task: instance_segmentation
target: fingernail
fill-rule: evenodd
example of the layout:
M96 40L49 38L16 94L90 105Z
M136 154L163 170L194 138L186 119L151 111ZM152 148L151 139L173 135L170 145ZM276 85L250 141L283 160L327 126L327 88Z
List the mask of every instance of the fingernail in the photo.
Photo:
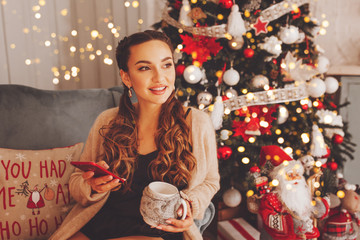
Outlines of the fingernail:
M166 220L166 223L171 224L173 222L170 220Z
M157 226L156 228L161 230L163 228L161 226Z
M115 183L119 183L119 179L115 179Z
M102 166L104 166L104 168L109 168L109 167L106 163Z

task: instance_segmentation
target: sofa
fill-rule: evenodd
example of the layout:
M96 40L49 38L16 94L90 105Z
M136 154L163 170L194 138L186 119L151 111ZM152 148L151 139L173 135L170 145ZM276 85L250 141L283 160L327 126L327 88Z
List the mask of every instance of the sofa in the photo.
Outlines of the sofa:
M0 85L0 202L4 211L0 217L0 239L47 239L55 229L59 226L66 215L75 203L68 192L68 179L74 169L69 162L78 159L90 129L96 117L103 111L118 105L123 90L120 86L108 89L54 90L42 90L30 87L10 84L11 85ZM194 220L202 233L215 216L215 209L212 203L207 210L203 220Z

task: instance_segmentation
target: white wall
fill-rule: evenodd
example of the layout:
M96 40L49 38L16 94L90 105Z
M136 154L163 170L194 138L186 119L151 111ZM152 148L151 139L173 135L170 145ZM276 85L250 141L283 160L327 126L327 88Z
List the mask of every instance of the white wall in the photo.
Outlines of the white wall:
M311 12L316 19L321 23L325 18L329 23L329 27L326 28L327 34L323 36L318 36L317 43L325 50L325 54L331 62L332 67L336 69L335 71L340 72L339 66L347 66L351 65L360 66L360 0L314 0L311 5Z
M138 1L139 7L133 7L135 0L18 0L1 0L0 8L0 84L20 84L43 89L71 89L105 87L111 87L119 84L119 80L114 53L117 43L123 36L139 31L144 30L154 23L156 2L154 0ZM81 69L79 73L68 80L63 79L67 72L72 73L71 67ZM112 22L119 36L115 36L107 24ZM96 30L103 36L93 39L91 35L92 30ZM59 71L59 85L53 85L53 79ZM105 64L104 59L107 54L113 62L111 65ZM72 30L78 31L76 37L71 34ZM124 2L129 2L130 6L125 8ZM76 48L75 52L69 51L72 46ZM95 56L94 60L88 59L91 54ZM91 49L86 48L89 43L93 44ZM144 20L142 24L137 23L140 18ZM24 62L28 59L32 62L28 65ZM46 40L50 42L50 46L45 45ZM106 49L108 45L112 46L111 50ZM100 55L95 54L97 50L101 51ZM41 14L40 18L36 18L36 14Z

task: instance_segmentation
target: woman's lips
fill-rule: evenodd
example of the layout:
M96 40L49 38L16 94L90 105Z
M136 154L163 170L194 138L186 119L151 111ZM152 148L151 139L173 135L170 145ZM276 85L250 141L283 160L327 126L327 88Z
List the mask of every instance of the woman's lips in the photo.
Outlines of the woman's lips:
M165 93L167 87L165 86L161 87L156 87L148 89L152 92L152 93L157 95L161 95Z

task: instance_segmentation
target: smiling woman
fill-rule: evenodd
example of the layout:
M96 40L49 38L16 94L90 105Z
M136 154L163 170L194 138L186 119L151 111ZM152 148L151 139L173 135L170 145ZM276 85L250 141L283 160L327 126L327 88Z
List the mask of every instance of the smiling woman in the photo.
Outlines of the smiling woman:
M51 239L128 239L129 235L133 239L189 239L193 240L202 239L200 232L194 223L194 219L202 219L205 211L219 187L219 178L215 134L210 118L207 114L194 108L186 108L174 95L175 72L172 46L168 37L164 33L149 30L136 33L120 41L116 50L116 55L122 81L125 89L118 108L114 108L101 113L93 125L80 161L93 161L126 180L123 184L109 176L95 177L93 172L82 172L78 169L70 178L70 192L78 203ZM154 228L146 224L140 212L140 201L145 187L154 181L166 182L175 186L180 192L181 197L185 200L186 210L182 206L176 209L182 220L175 218L165 219L167 224L160 224ZM131 100L131 88L136 94L138 102L133 104Z
M163 104L174 90L175 76L175 70L172 56L172 52L168 45L162 41L158 40L153 40L131 47L130 57L128 61L128 71L120 70L120 74L123 81L127 88L133 88L138 99L140 108L151 108L153 104Z

